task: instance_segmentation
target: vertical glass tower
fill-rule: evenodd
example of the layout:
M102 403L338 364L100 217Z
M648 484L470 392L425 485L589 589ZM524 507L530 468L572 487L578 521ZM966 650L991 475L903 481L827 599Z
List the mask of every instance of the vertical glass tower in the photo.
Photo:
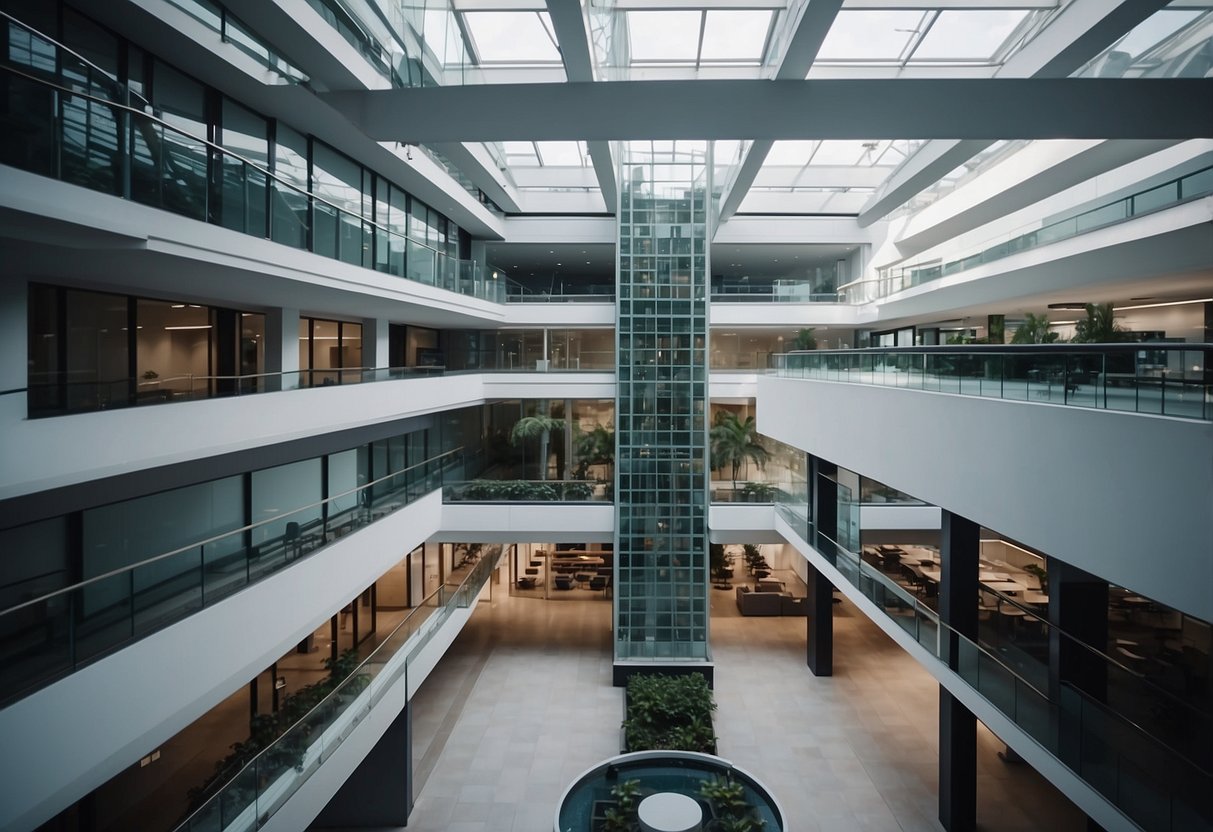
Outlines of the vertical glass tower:
M615 644L616 682L621 680L620 667L632 663L708 662L708 610L707 527L708 463L707 431L709 230L712 168L709 143L630 142L620 152L617 290L617 338L615 594Z

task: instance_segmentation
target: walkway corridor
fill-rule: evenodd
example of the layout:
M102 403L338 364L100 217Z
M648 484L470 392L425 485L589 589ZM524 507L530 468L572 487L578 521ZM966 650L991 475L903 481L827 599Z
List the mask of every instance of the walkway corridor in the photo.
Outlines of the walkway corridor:
M932 678L866 619L847 604L836 607L835 677L816 680L804 665L805 618L739 618L731 593L713 592L713 625L720 753L769 784L798 832L873 830L896 832L940 829L935 818L937 688ZM483 603L414 701L414 761L419 797L408 828L412 832L548 832L562 789L581 771L618 751L622 693L611 685L610 605L599 602L550 602L510 597L498 586L492 603ZM979 822L989 832L1086 829L1082 815L1026 765L1008 765L996 756L1002 744L980 727Z

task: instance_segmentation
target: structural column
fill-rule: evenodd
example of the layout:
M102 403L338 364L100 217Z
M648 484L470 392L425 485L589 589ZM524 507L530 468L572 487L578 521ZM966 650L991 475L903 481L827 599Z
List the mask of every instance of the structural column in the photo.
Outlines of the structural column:
M410 705L406 702L403 708L379 740L317 817L312 828L381 828L405 826L414 803L413 784ZM385 700L377 707L391 707Z
M809 563L807 575L808 580L807 643L807 665L815 676L832 676L833 605L833 587L829 580Z
M806 657L807 665L815 676L832 676L833 604L832 583L810 563L807 578L808 587L807 610ZM807 462L810 502L809 509L814 531L809 541L829 559L834 560L838 525L836 465L809 454Z
M1108 665L1103 655L1108 642L1108 612L1109 594L1108 581L1050 557L1047 562L1050 631L1049 629L1050 698L1059 702L1061 688L1068 685L1080 690L1098 701L1107 701Z
M980 547L980 526L970 520L943 509L941 535L941 575L939 593L939 620L952 628L940 642L948 667L959 670L959 636L977 641L977 603ZM976 829L976 717L960 702L940 685L939 733L939 820L948 832L968 832Z

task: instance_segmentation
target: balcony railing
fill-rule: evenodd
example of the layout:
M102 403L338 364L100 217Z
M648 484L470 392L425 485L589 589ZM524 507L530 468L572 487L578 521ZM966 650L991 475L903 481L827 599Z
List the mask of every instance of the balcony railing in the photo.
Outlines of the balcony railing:
M41 374L31 377L29 387L0 392L0 396L26 392L30 418L176 402L191 401L320 387L360 384L443 375L444 367L395 367L377 368L355 367L223 376L189 374L161 377L152 380L130 377L112 380L75 379L71 373Z
M838 288L847 303L864 303L1035 248L1063 240L1140 215L1213 193L1213 165L1058 221L1052 222L983 248L975 253L943 263L891 267L879 270L879 278L852 282Z
M20 603L0 612L0 702L18 698L123 647L211 605L440 488L447 479L464 479L464 448L457 448L317 503L279 513L267 519L120 568Z
M895 387L983 397L1152 414L1213 421L1213 387L1207 361L1213 357L1213 344L1140 343L1126 344L1007 345L886 348L797 352L775 355L776 376Z
M1213 776L1205 765L1172 747L1075 686L1063 682L1053 695L1019 674L1000 656L941 621L938 614L884 573L823 534L811 532L817 551L851 584L881 609L930 655L949 666L954 673L1052 755L1144 829L1171 832L1213 829L1213 805L1207 800L1213 785ZM1074 644L1087 655L1103 656L1082 643ZM1208 748L1201 749L1201 759L1208 759Z
M0 143L0 163L346 262L495 303L505 303L505 282L476 261L460 260L307 190L248 158L180 128L146 111L151 105L139 95L50 38L4 14L11 38L18 33L26 42L24 50L9 49L1 64L9 107L6 139Z
M470 608L500 561L501 552L479 559L458 587L443 586L425 598L359 666L322 701L248 763L176 829L203 832L258 829L293 796L351 734L392 687L403 680L407 688L409 665L456 610Z
M791 278L780 278L770 281L756 282L752 285L748 283L724 283L714 282L711 287L711 300L718 303L757 302L796 303L837 303L841 299L837 291L824 291L825 285L819 280L814 280Z

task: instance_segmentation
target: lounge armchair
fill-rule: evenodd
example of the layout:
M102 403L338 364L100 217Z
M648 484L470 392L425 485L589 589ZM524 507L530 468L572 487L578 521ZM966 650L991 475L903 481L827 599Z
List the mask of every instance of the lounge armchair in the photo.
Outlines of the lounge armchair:
M574 586L574 578L572 574L564 573L566 574L559 574L554 577L554 584L556 589L565 590L571 590Z

